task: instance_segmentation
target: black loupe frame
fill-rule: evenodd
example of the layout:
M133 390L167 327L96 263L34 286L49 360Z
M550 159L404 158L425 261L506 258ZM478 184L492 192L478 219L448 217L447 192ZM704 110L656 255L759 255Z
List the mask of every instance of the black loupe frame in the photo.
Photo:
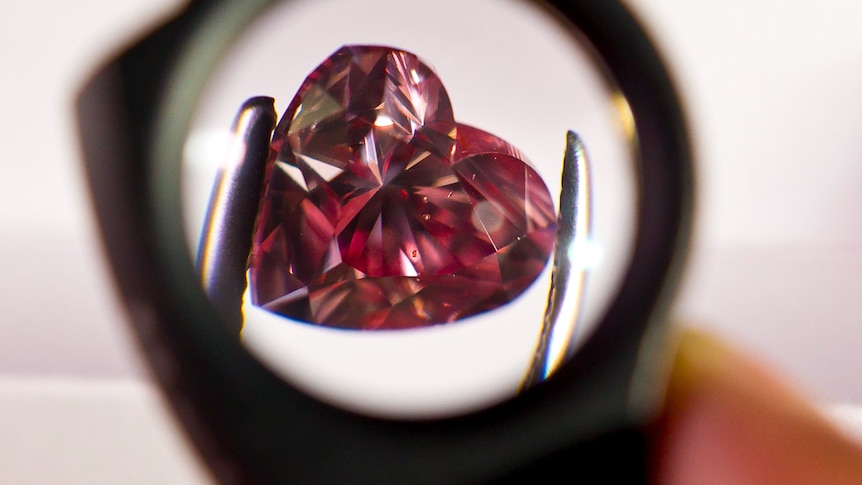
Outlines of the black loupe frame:
M693 188L690 147L683 116L668 74L650 41L623 4L611 0L551 1L546 4L594 47L630 106L636 127L638 197L634 252L618 295L584 346L547 381L504 403L460 417L419 421L397 421L362 416L320 402L286 383L249 354L224 324L204 294L184 242L180 198L180 165L182 148L198 93L222 52L253 18L276 0L193 0L181 13L117 57L95 75L80 94L78 110L89 180L109 257L135 329L155 375L183 425L215 475L223 483L482 483L500 480L519 482L557 468L574 482L590 482L600 474L602 483L634 483L646 481L648 453L643 429L660 405L670 352L666 307L676 285L688 243Z

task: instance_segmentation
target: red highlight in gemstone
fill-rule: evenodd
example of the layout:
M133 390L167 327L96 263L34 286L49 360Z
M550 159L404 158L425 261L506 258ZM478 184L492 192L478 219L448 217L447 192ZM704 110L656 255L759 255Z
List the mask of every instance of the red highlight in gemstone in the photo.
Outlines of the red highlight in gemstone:
M419 327L450 322L496 308L518 297L542 272L553 248L556 226L555 208L545 183L516 148L498 137L455 121L446 91L437 75L413 54L387 47L347 46L338 50L308 76L277 126L272 140L272 157L267 168L265 193L257 219L249 270L249 284L253 303L285 317L320 325L356 329L390 329Z

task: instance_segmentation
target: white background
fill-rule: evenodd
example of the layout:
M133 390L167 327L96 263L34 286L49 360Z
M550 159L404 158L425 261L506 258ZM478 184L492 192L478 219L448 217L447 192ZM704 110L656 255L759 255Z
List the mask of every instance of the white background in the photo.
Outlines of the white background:
M689 271L675 314L685 324L708 328L762 356L823 403L862 405L862 382L858 377L862 344L862 116L862 3L849 0L825 0L816 5L798 0L727 1L717 4L679 0L639 0L630 2L656 38L674 72L687 106L699 155L697 233ZM0 161L0 378L0 467L9 483L196 483L204 479L187 456L152 393L101 257L83 181L72 113L72 97L92 67L120 43L177 6L174 0L22 2L0 6Z

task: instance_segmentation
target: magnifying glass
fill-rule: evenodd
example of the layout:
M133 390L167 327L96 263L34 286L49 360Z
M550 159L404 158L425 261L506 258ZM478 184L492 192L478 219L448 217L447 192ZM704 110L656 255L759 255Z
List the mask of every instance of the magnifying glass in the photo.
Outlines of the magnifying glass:
M653 48L628 12L615 2L548 3L488 2L406 6L383 2L247 2L242 5L199 1L101 70L81 93L79 113L91 184L112 262L141 341L177 413L219 479L226 481L480 482L519 478L555 466L628 478L645 476L645 441L641 430L659 405L670 341L664 313L684 255L691 201L690 155L683 120L670 82ZM630 465L609 470L598 465L607 453Z

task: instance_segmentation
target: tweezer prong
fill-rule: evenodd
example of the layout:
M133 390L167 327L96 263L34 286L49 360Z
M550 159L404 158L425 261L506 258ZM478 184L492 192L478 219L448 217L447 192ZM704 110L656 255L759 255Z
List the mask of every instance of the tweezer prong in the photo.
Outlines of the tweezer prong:
M586 270L573 264L573 251L582 250L591 232L590 166L582 140L575 132L569 130L563 165L560 199L551 283L542 329L533 361L522 384L522 390L542 381L569 356L582 312L582 308Z
M238 333L242 327L242 298L246 288L246 273L255 221L261 196L265 167L269 157L272 132L276 122L276 116L273 99L268 97L253 97L243 103L235 119L233 129L234 141L227 157L220 168L213 186L198 250L197 267L205 290L215 307L224 317L225 321Z

